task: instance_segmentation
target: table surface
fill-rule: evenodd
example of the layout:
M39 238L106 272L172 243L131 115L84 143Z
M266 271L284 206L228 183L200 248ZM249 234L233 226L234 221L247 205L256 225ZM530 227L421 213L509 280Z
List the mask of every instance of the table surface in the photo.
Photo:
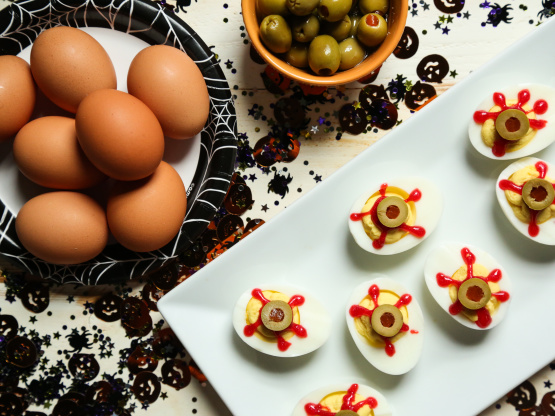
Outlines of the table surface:
M335 171L396 126L368 125L361 134L347 133L339 120L342 113L361 111L359 93L368 85L398 108L397 124L418 113L417 106L445 91L555 13L555 2L548 0L505 1L498 3L485 1L417 0L410 4L407 25L410 36L408 44L385 62L377 75L365 81L326 89L310 89L272 73L253 52L241 18L240 1L178 0L158 3L188 23L216 53L234 94L238 126L237 182L245 181L240 196L253 202L246 211L232 202L218 213L213 229L206 232L202 243L210 249L202 260L186 254L168 273L182 281L234 243L249 222L263 224L328 177ZM15 317L17 334L30 340L37 348L36 365L26 368L2 364L0 368L0 405L5 405L16 393L28 405L27 413L58 414L75 406L75 401L59 398L71 390L83 393L77 398L90 407L95 397L97 414L143 414L147 413L221 415L229 413L199 369L173 335L156 309L156 298L167 292L156 283L156 277L115 286L92 287L60 286L21 275L0 259L0 327L3 331ZM492 397L492 404L481 416L553 415L555 411L555 389L552 385L555 367L553 362L501 398ZM108 294L120 299L146 299L152 324L142 333L119 320L109 322L101 312ZM145 382L150 371L158 377L159 394L149 401L144 400ZM284 134L284 123L289 123L292 140L287 148L269 141L266 136ZM423 83L431 93L420 102L413 97ZM1 355L5 359L5 339L0 335ZM0 0L0 9L11 5L10 1Z

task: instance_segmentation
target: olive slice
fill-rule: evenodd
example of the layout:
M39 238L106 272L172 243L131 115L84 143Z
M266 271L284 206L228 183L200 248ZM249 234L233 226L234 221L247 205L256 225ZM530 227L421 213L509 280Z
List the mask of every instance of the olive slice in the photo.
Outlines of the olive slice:
M491 290L487 282L479 278L470 278L461 284L458 291L458 298L462 305L468 309L475 310L479 309L485 306L491 297Z
M529 129L530 125L529 119L523 111L516 109L509 109L501 112L498 116L495 122L495 128L501 137L507 140L519 140L526 134Z
M391 228L398 227L406 221L409 211L408 205L402 198L395 196L390 196L383 199L377 206L377 216L380 223L387 227Z
M264 327L272 331L282 331L289 327L292 321L292 307L287 303L280 300L275 300L267 303L261 310L261 319Z
M400 331L403 324L403 318L401 312L396 306L389 304L379 305L372 313L371 322L372 329L381 336L390 338L396 335Z
M335 413L335 416L358 416L358 413L352 410L340 410L339 412Z
M555 191L552 183L544 179L538 178L530 179L523 185L522 194L523 200L530 209L537 210L542 210L548 207L553 203L555 196Z

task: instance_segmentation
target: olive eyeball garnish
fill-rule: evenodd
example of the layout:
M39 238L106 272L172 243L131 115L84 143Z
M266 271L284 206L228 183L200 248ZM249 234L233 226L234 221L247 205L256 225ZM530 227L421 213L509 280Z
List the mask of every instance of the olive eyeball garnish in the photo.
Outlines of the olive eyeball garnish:
M473 310L477 310L483 308L489 301L491 297L491 290L487 282L479 278L472 278L463 282L460 286L458 292L458 298L462 305L467 308Z
M334 415L336 416L358 416L358 413L354 411L350 410L341 410Z
M548 207L553 203L555 196L555 191L552 184L547 180L539 178L534 178L525 183L522 190L522 197L527 206L531 209L539 211Z
M276 300L268 303L262 308L261 315L261 319L264 326L269 330L278 332L288 328L292 321L292 310L290 305L284 301Z
M402 198L395 196L390 196L383 199L377 206L377 213L378 219L384 226L392 228L397 227L404 223L407 219L409 212L408 205Z
M393 305L389 304L379 305L373 312L371 319L371 326L373 330L382 336L390 338L396 335L400 331L403 324L403 318L399 309Z
M530 123L528 117L523 111L516 109L507 109L499 114L495 122L495 128L501 137L507 140L519 140L527 133L530 127Z

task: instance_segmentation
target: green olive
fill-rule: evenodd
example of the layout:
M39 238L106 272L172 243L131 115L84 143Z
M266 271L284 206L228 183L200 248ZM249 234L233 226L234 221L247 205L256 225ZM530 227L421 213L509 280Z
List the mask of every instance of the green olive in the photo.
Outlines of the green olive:
M339 43L339 47L341 56L340 66L339 69L346 70L354 67L360 63L365 57L365 51L363 47L356 38L347 38Z
M304 43L294 43L290 49L285 55L285 59L287 63L298 68L304 68L308 67L308 44Z
M351 8L352 4L352 0L319 0L318 12L320 17L324 20L330 22L334 22L342 20L349 12Z
M392 228L398 227L405 222L408 217L409 211L408 205L402 198L395 196L389 196L380 201L377 207L377 216L380 223L387 227Z
M387 35L387 23L383 17L375 13L370 13L363 16L360 21L357 30L357 37L360 42L369 47L375 47L382 43Z
M464 281L460 286L458 290L458 298L462 305L468 309L475 310L483 308L487 304L491 297L491 290L487 282L479 278L471 278Z
M389 7L389 0L359 0L359 7L360 11L364 14L373 13L377 12L383 15L387 14Z
M530 209L538 211L549 207L553 202L555 198L555 191L552 183L544 179L538 178L530 179L523 185L522 192L522 197L525 203Z
M351 22L351 26L349 34L350 37L356 37L356 33L361 17L357 15L352 15L350 16Z
M275 53L285 53L290 49L292 41L292 35L289 26L284 18L279 15L268 15L262 21L260 27L260 34L262 41L268 49Z
M334 38L328 35L318 35L310 44L308 54L309 67L318 75L327 76L334 74L340 66L340 55L338 43Z
M286 5L286 0L256 0L256 8L260 16L264 17L270 15L275 15L273 14L284 16L288 15L290 13Z
M320 24L319 20L315 15L311 14L311 15L299 17L293 20L291 26L293 38L298 42L311 42L318 34L320 30Z
M264 305L261 311L261 317L262 323L268 330L277 332L284 330L290 326L292 322L292 314L293 314L291 306L286 302L279 300L271 301Z
M401 330L403 323L403 318L401 312L396 306L389 304L385 304L379 306L373 310L371 318L371 326L373 330L381 336L390 338L396 335Z
M335 413L335 416L357 416L360 415L356 412L352 410L340 410L339 412Z
M523 111L516 109L508 109L500 113L496 119L495 124L495 128L501 137L507 140L518 140L525 136L528 131L530 126L529 119Z
M290 12L295 15L300 16L305 16L311 14L317 7L319 3L319 0L287 0L286 4Z
M339 42L347 38L349 35L351 28L351 19L349 15L345 15L345 16L342 20L335 22L327 22L323 25L324 33L330 35Z

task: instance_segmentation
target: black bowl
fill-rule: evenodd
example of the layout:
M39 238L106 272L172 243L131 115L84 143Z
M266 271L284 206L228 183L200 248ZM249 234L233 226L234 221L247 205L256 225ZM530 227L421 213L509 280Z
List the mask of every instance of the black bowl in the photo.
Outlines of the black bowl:
M17 54L32 43L41 31L54 26L91 27L107 28L131 34L150 44L165 44L177 47L184 51L197 63L207 83L211 103L209 118L201 134L201 149L197 167L192 181L187 190L188 207L186 216L179 233L170 243L158 250L145 253L133 252L118 244L110 244L99 256L88 262L70 266L54 265L40 260L25 250L18 240L15 228L15 214L8 209L0 197L0 254L27 272L62 283L77 283L91 285L116 283L143 275L171 261L190 246L206 228L223 202L234 169L237 141L236 118L232 95L225 77L213 52L191 28L162 3L140 0L102 0L93 2L85 0L28 0L20 3L14 3L0 11L0 55Z

